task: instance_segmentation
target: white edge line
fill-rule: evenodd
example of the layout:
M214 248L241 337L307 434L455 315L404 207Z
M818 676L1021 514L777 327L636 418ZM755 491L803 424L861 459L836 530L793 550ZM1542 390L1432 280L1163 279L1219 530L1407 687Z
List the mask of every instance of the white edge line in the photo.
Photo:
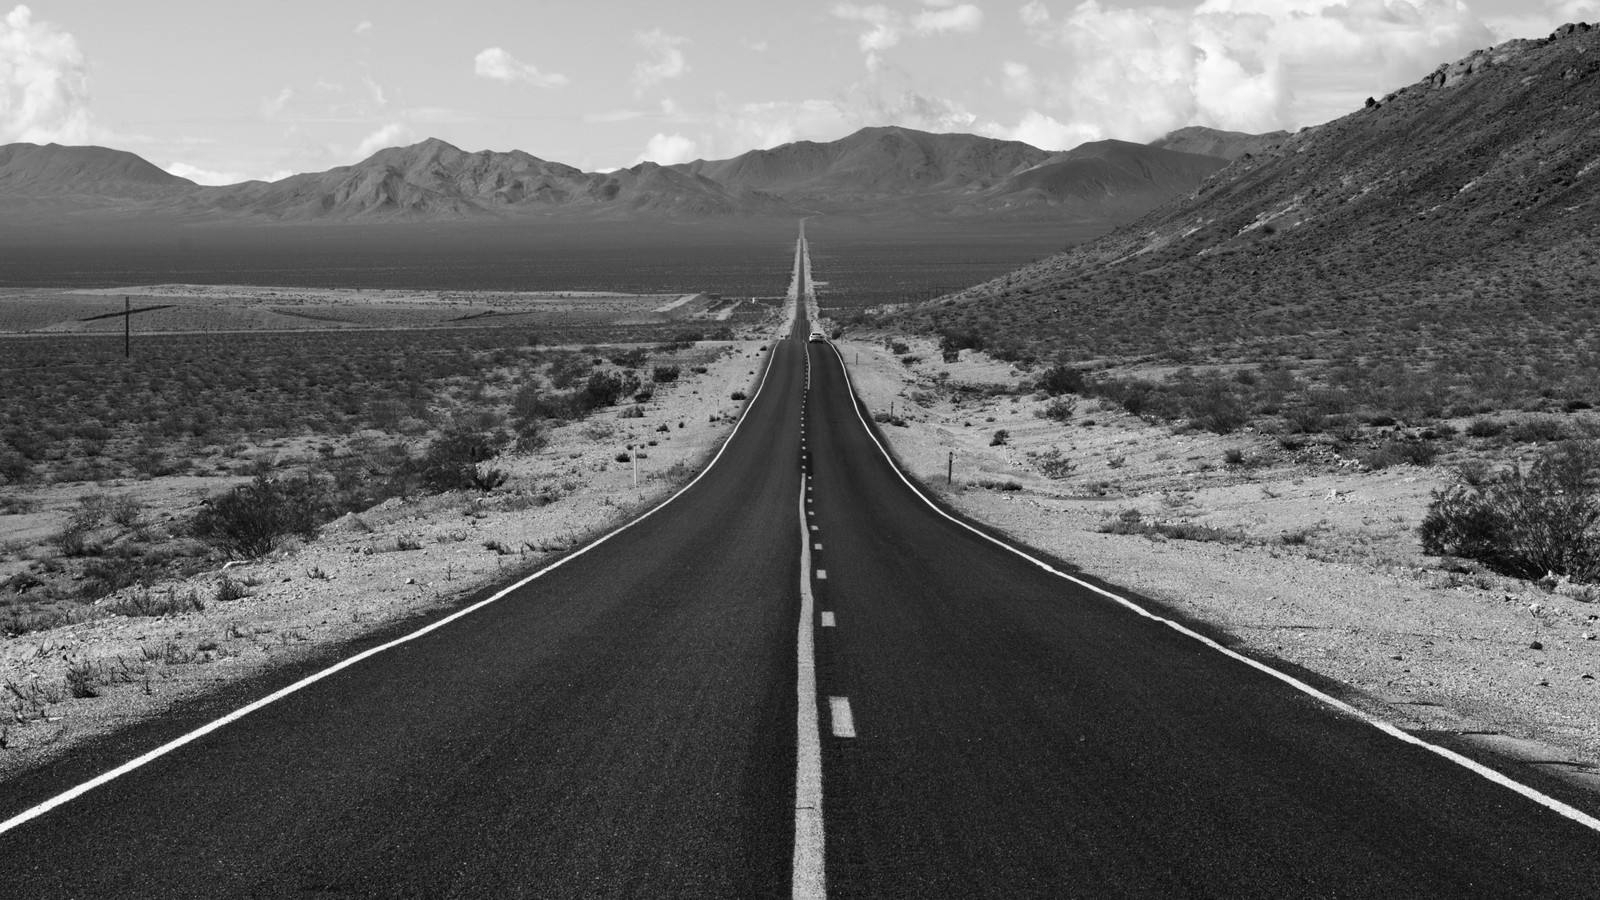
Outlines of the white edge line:
M1143 617L1165 625L1233 659L1267 674L1341 712L1361 720L1394 738L1432 752L1594 831L1600 832L1599 819L1457 752L1421 739L1392 724L1321 691L1290 675L1235 651L1175 621L1156 614L1126 598L1059 570L1015 547L990 535L947 513L931 500L903 471L867 424L841 351L834 347L835 354L850 390L852 402L865 431L889 463L891 468L913 493L937 514L1050 573L1110 599Z
M804 528L805 510L802 502L799 510L801 526L800 609L797 648L797 746L795 792L795 827L791 895L794 900L821 900L826 897L822 773L813 627L812 622L814 599L809 582L810 552ZM807 477L802 473L801 496L803 502Z
M415 640L500 600L520 588L584 554L652 516L687 492L712 469L729 447L765 388L777 350L777 342L768 340L767 364L755 396L745 405L743 413L716 454L693 480L644 514L605 534L589 544L486 598L403 636L340 661L255 701L34 806L0 823L1 835L194 741L361 661L390 649Z

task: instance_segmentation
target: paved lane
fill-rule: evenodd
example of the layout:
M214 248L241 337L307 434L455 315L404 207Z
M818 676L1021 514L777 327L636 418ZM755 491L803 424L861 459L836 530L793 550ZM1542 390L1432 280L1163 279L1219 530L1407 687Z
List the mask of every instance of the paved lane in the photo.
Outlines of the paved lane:
M681 498L602 545L498 602L426 636L346 669L0 837L0 897L530 897L776 897L788 893L793 832L795 625L798 620L798 407L804 372L802 341L775 341L769 377L721 462ZM79 766L68 764L9 791L0 818L65 787Z
M819 692L848 699L855 738L824 737L829 894L833 897L1582 897L1600 891L1600 835L1422 749L1406 745L1192 639L1035 566L935 514L897 478L859 422L832 349L813 344L806 419L816 523L817 606L836 623L819 631Z

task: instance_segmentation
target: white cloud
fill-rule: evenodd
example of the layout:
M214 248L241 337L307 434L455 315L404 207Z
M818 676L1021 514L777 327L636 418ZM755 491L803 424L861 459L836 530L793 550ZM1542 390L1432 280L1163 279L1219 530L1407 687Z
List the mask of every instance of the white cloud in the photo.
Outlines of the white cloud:
M663 133L658 133L649 139L641 155L634 160L634 165L647 160L665 166L692 161L698 157L696 143L680 134L667 135Z
M367 74L362 74L361 79L363 84L366 88L373 102L380 107L387 107L387 101L385 93L382 87Z
M912 17L912 29L919 35L939 34L948 32L971 33L977 31L982 25L984 14L976 5L963 4L940 10L921 12Z
M658 29L648 32L636 32L632 43L648 51L648 57L635 64L634 81L636 88L640 90L663 81L681 76L690 70L684 54L678 46L688 42L688 38L671 35Z
M86 143L100 138L100 131L92 124L86 61L73 36L48 22L34 22L29 7L19 4L0 21L0 141Z
M1067 131L1142 141L1190 124L1257 132L1319 123L1358 109L1366 98L1421 79L1440 62L1453 60L1493 41L1490 31L1461 0L1205 0L1190 8L1116 8L1085 0L1059 19L1039 0L1021 7L1020 18L1042 45L1067 51L1049 86L1050 101L1040 113ZM1034 129L1045 127L1042 119L1023 123Z
M1002 65L1003 84L1002 89L1007 95L1025 100L1033 98L1038 90L1037 80L1032 71L1026 64L1006 60Z
M261 106L262 116L267 119L273 119L279 115L294 96L296 91L291 87L284 87L276 96L263 99Z
M358 23L352 32L359 35L368 33L372 31L374 27L372 21L364 20Z
M175 162L165 167L167 172L190 180L202 185L230 185L252 180L275 181L296 174L288 170L280 170L264 176L254 176L231 172L223 172L208 170L181 162Z
M757 53L766 53L769 49L769 42L765 40L760 40L742 39L740 42L743 47Z
M1515 14L1489 16L1484 19L1498 42L1514 38L1533 38L1546 36L1560 25L1573 22L1600 23L1600 0L1544 0L1540 4L1527 3Z
M830 10L831 15L844 21L864 23L870 27L857 36L858 47L865 55L865 63L869 73L877 73L883 68L882 53L899 45L908 32L916 36L928 36L949 33L973 33L981 27L984 15L981 9L971 4L954 5L953 0L937 0L925 4L937 8L907 15L881 4L862 5L846 2L836 3Z
M543 88L553 88L568 84L567 76L555 73L541 73L535 66L518 61L509 53L500 47L490 47L478 53L474 61L474 71L477 76L507 83L521 83Z
M383 126L363 139L355 149L354 156L359 160L364 160L380 150L395 146L412 136L411 129L405 123L395 122Z

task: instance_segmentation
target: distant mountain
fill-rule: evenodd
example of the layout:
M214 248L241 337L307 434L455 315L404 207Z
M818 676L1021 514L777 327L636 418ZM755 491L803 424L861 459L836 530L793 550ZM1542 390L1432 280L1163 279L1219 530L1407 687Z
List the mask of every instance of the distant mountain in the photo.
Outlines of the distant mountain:
M966 134L938 134L897 127L868 127L831 143L795 142L767 150L755 150L724 161L698 161L677 167L712 179L724 185L779 193L797 202L834 202L910 194L926 194L981 190L1051 158L1049 153L1022 142L998 140Z
M0 196L78 195L88 197L143 198L182 194L197 187L195 183L164 171L133 153L94 146L35 145L28 142L0 146Z
M1203 180L1228 164L1218 157L1175 151L1115 140L1092 142L1050 157L1046 161L1014 175L990 191L990 195L1014 204L1040 203L1052 205L1072 205L1081 210L1093 210L1110 219L1130 220L1177 196L1194 190Z
M29 216L48 209L103 208L109 201L121 212L286 222L362 222L488 219L534 215L691 217L829 212L874 215L976 215L1026 213L1113 225L1130 220L1176 195L1189 192L1223 163L1210 157L1112 141L1054 154L1021 142L887 127L866 128L833 143L797 142L728 159L662 166L647 162L611 172L592 173L515 150L467 152L438 139L382 150L354 165L292 176L273 183L255 181L219 187L201 186L169 174L130 153L101 148L15 145L0 148L0 198L26 198Z
M925 322L970 327L1047 354L1086 359L1167 356L1189 360L1228 360L1258 352L1289 361L1321 357L1337 349L1348 366L1412 365L1480 382L1477 391L1493 391L1542 367L1591 358L1600 263L1600 133L1593 110L1600 109L1600 30L1572 24L1546 39L1513 40L1442 66L1422 81L1367 102L1363 109L1241 155L1225 169L1142 218L1095 240L909 313ZM1485 368L1478 351L1489 346L1528 365L1527 371Z
M1150 147L1215 157L1230 161L1245 155L1264 151L1280 143L1289 137L1289 131L1278 131L1262 134L1224 131L1200 126L1191 126L1176 130L1150 143Z

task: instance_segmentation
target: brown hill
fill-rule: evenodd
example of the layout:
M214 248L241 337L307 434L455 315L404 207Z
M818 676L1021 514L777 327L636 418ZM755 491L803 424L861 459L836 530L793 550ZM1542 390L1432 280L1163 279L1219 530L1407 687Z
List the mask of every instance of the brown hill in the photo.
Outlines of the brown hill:
M1264 365L1297 372L1331 392L1331 406L1378 405L1418 416L1504 403L1600 403L1600 252L1600 127L1600 31L1568 25L1547 39L1513 41L1472 55L1338 120L1290 136L1274 147L1238 160L1194 192L1096 241L917 310L910 317L932 328L972 331L1018 354L1081 360Z
M770 211L775 204L770 197L731 191L706 179L674 173L649 163L610 173L590 173L556 162L548 162L520 151L469 153L436 138L413 145L382 150L356 165L292 177L270 184L258 182L207 190L199 198L217 209L264 215L283 220L336 219L453 219L572 209L624 213L732 214Z
M195 183L164 171L133 153L95 146L34 145L28 142L0 146L0 195L35 197L69 195L118 198L159 196L184 193L197 187Z
M1114 220L1127 221L1197 187L1206 178L1227 164L1216 157L1167 150L1123 141L1109 140L1089 143L1055 155L1039 165L1013 175L988 193L1006 204L1027 204L1072 205Z
M1199 126L1190 126L1174 131L1148 144L1152 147L1221 158L1230 161L1247 154L1252 154L1279 143L1290 135L1286 131L1277 131L1259 135L1240 132L1225 131Z

